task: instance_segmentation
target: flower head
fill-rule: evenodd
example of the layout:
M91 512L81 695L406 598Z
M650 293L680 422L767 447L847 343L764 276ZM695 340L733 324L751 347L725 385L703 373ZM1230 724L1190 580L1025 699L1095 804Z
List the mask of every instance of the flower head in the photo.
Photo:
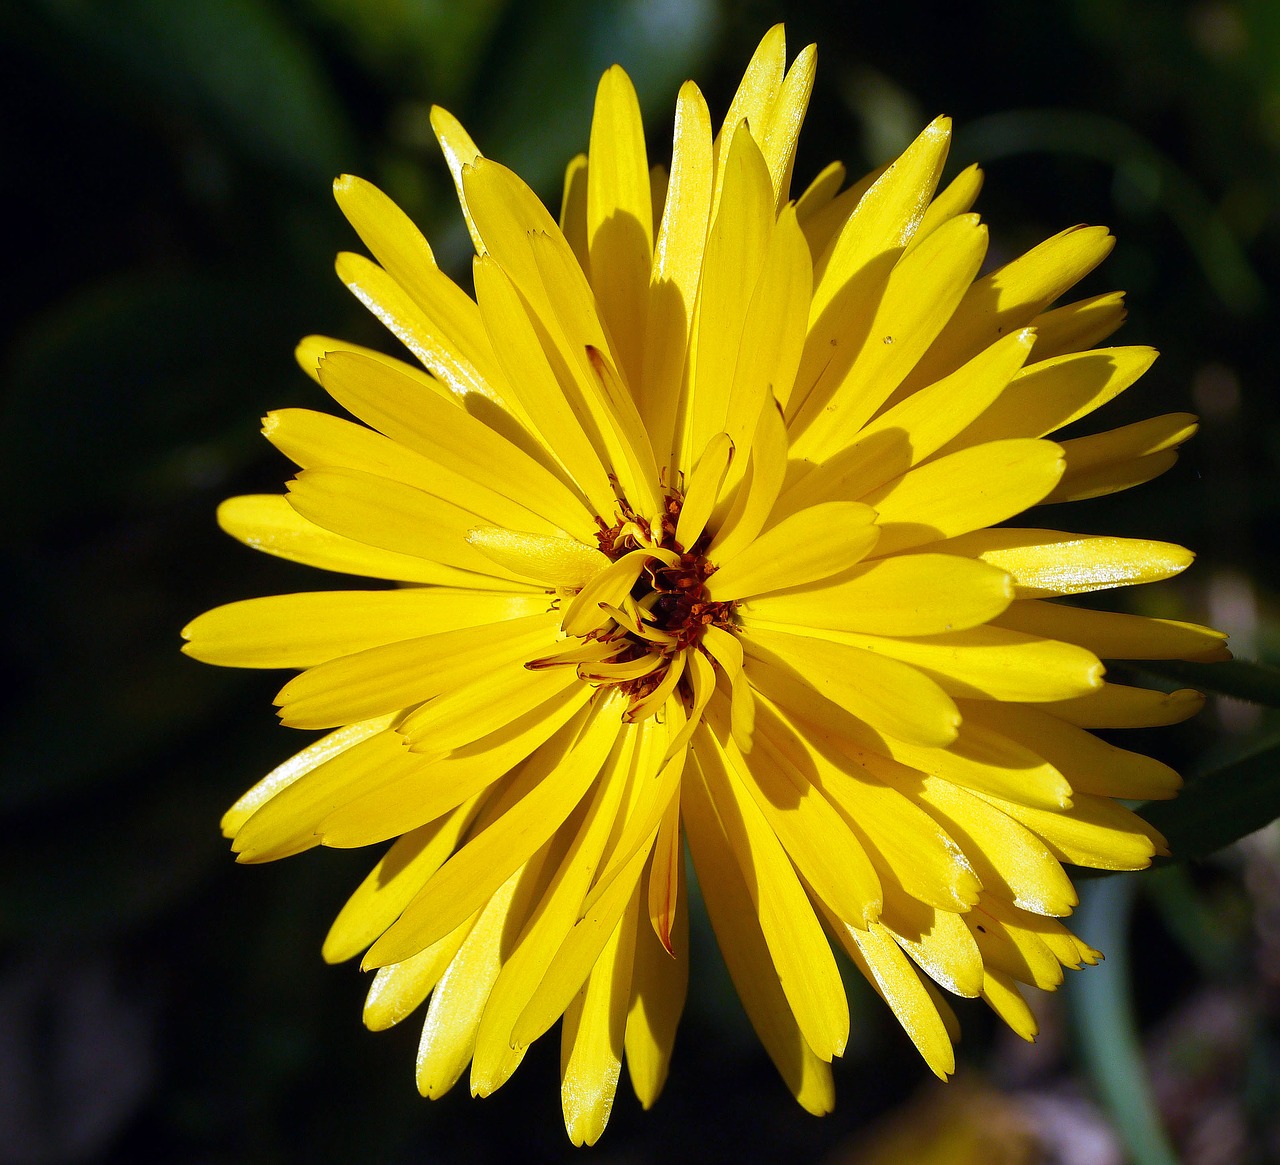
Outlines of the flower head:
M1058 532L1049 509L1028 528L1001 525L1028 508L1136 486L1168 468L1195 421L1180 413L1065 441L1050 438L1130 386L1155 357L1146 347L1092 348L1123 322L1121 296L1101 295L1049 308L1110 251L1105 229L1073 227L981 278L988 236L972 206L982 179L972 166L938 193L950 123L935 120L893 165L844 189L844 168L831 165L793 202L790 172L816 60L810 47L787 69L781 28L764 37L718 134L692 82L678 96L670 173L649 165L635 91L616 66L600 81L588 153L569 164L558 223L514 173L484 157L450 114L431 115L475 244L474 299L441 272L424 237L380 191L355 177L337 181L337 201L374 257L339 256L338 275L417 359L417 365L321 336L302 341L299 362L359 423L299 408L270 414L265 435L301 468L284 496L235 497L219 510L223 528L253 547L315 566L402 585L254 599L209 611L186 628L189 653L215 664L301 669L277 697L285 725L329 731L242 797L223 821L241 861L267 861L312 847L393 844L337 917L323 953L376 969L364 1016L373 1029L399 1022L429 998L417 1070L421 1092L439 1096L469 1067L472 1091L486 1095L510 1077L530 1044L560 1020L565 1120L574 1141L595 1141L606 1123L624 1060L644 1106L661 1091L685 994L688 958L684 846L730 972L755 1029L802 1106L821 1113L833 1104L830 1062L845 1046L850 1018L831 943L839 944L885 999L938 1076L953 1071L953 1016L938 988L984 1000L1024 1037L1036 1029L1018 984L1048 988L1097 955L1062 924L1077 900L1062 864L1139 869L1164 841L1120 801L1173 796L1179 779L1166 765L1100 741L1088 729L1166 724L1195 712L1201 698L1107 683L1100 658L1216 658L1222 637L1198 626L1063 605L1057 597L1170 577L1192 557L1168 543Z

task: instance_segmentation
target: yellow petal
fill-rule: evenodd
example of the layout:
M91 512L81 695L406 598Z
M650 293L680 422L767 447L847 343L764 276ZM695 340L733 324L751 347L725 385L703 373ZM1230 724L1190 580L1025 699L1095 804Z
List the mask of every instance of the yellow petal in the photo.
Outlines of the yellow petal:
M282 718L294 727L329 727L399 710L441 694L472 675L476 669L538 657L553 640L557 613L552 612L436 633L368 649L315 666L287 683L277 698Z
M427 760L403 747L400 740L401 756L410 760L378 771L344 798L345 803L330 803L330 810L316 826L326 845L347 849L363 846L409 830L440 815L491 785L544 743L592 697L589 686L580 684L571 686L508 725L439 760Z
M884 635L927 635L978 626L1006 609L1013 595L1005 570L987 567L949 554L917 554L890 557L856 565L841 575L837 581L754 598L740 605L741 615L752 620Z
M885 913L882 922L886 929L926 974L951 993L966 998L976 998L981 992L983 969L981 953L961 914L923 903L891 885L886 894Z
M1176 448L1194 434L1198 427L1196 417L1186 413L1174 413L1149 419L1106 432L1064 441L1062 447L1066 462L1066 471L1057 487L1045 500L1051 502L1081 500L1123 490L1150 480L1169 469L1176 460Z
M499 817L471 838L421 884L418 893L370 950L366 965L378 966L401 961L446 935L475 911L558 830L588 790L611 751L622 727L617 708L608 709L601 703L567 724L558 734L540 748L520 770L503 799L512 802Z
M587 223L591 268L599 277L595 289L602 319L614 343L616 357L632 382L640 381L652 255L653 230L651 192L642 118L635 90L626 73L616 64L604 72L597 89L590 138L587 201Z
M486 557L509 572L555 588L565 587L580 588L601 571L609 567L609 559L596 547L575 539L491 526L477 526L467 531L466 540Z
M675 420L694 305L704 254L714 178L711 125L706 103L696 85L687 81L681 88L676 108L671 177L654 252L643 379L637 395L638 408L660 466L671 465Z
M448 464L459 460L446 457L442 464L370 429L326 414L298 408L272 411L264 420L263 432L269 441L304 469L343 468L393 480L421 490L488 521L519 528L526 527L546 533L559 533L560 527L508 496L475 479L483 473L468 466L463 473ZM439 408L449 415L465 415L459 409L432 396ZM579 505L581 515L574 524L580 529L592 528L584 509ZM513 455L519 451L501 441Z
M430 1098L437 1098L447 1092L461 1075L472 1055L482 1007L502 964L504 933L511 924L509 917L516 902L521 875L517 873L491 898L433 992L418 1050L416 1076L419 1093Z
M713 435L725 428L736 365L751 301L765 264L775 223L774 197L767 166L748 128L741 127L734 133L724 169L724 195L708 235L692 335L689 360L691 371L683 405L680 468L688 468Z
M452 176L467 226L477 252L481 250L482 244L473 222L465 199L462 176L464 168L472 165L481 155L474 142L454 116L439 106L432 106L430 113L430 122Z
M304 668L341 656L404 639L533 615L547 607L546 595L464 591L445 588L410 588L384 591L327 591L264 597L228 604L204 613L182 630L186 653L204 662L228 666L263 668Z
M321 751L322 763L310 763L319 756L309 757L300 774L289 770L311 750L307 750L281 768L289 779L281 782L265 800L261 800L236 832L233 849L242 863L264 862L305 850L320 843L319 825L334 805L360 795L369 784L379 781L391 782L421 766L421 760L408 753L397 733L383 729L372 735L364 735L363 726L351 726L362 730L356 742L335 752ZM444 815L467 798L463 798L415 823L419 826ZM342 730L317 743L322 746L341 738ZM282 770L278 770L261 783L266 786ZM383 835L382 840L397 834L393 831ZM375 722L384 725L389 717Z
M945 1081L955 1070L954 1050L943 1019L912 964L889 933L878 925L862 930L836 925L833 918L832 929L857 967L888 1004L934 1074Z
M1037 359L1046 359L1071 352L1088 350L1109 337L1123 324L1126 317L1123 292L1112 292L1083 299L1040 314L1031 322L1037 333L1036 350Z
M275 768L238 799L222 818L221 827L224 837L235 838L248 819L263 805L300 778L370 737L382 732L390 725L393 717L386 716L347 725L325 736Z
M863 720L873 728L896 738L937 747L944 746L955 739L961 720L953 702L937 684L906 664L844 644L748 625L743 642L746 655L766 661L780 660L825 698Z
M474 926L477 917L473 917L440 942L403 963L380 969L373 977L362 1013L362 1021L370 1031L383 1031L399 1023L419 1007L440 980Z
M295 347L295 358L300 366L316 383L320 383L320 362L331 353L352 353L385 364L426 391L434 393L455 406L461 403L464 398L459 396L446 384L426 372L422 368L361 345L322 335L310 335L303 338Z
M682 790L695 789L686 802L697 802L696 813L705 814L708 808L716 814L740 877L744 880L781 988L809 1047L824 1061L843 1052L849 1031L847 1003L832 952L782 843L741 780L727 768L709 730L703 725L695 736L693 775L682 784ZM694 829L686 806L686 822L693 845ZM695 849L695 862L701 876L702 866Z
M1110 870L1129 870L1147 868L1154 854L1168 854L1167 846L1158 831L1130 810L1108 798L1081 794L1075 797L1070 812L1052 812L1020 805L984 795L987 800L1041 837L1050 851L1060 860L1078 865Z
M816 46L811 44L802 49L788 69L776 97L771 103L762 122L759 140L776 191L776 205L780 212L788 200L796 148L801 127L812 91L816 66Z
M958 174L945 189L938 193L929 204L915 233L907 245L908 250L918 245L936 229L953 218L970 210L982 188L983 182L983 173L977 164L971 164Z
M978 626L967 630L931 636L880 637L863 633L816 631L820 635L865 651L901 660L932 679L952 696L1003 701L1012 700L1030 702L1061 699L1083 694L1101 686L1104 668L1091 652L1057 640L1037 638L989 626Z
M345 904L332 925L323 945L323 957L330 963L341 962L364 950L392 925L428 879L450 855L475 814L477 803L473 801L460 806L450 814L398 838Z
M257 550L314 567L370 578L506 591L520 588L492 575L463 570L409 555L377 548L330 531L305 518L292 507L286 497L278 495L244 495L221 502L217 512L218 523L225 532Z
M543 980L549 964L579 917L579 910L606 845L626 789L628 772L634 749L636 729L626 728L587 804L571 817L563 851L559 853L538 907L514 941L512 949L489 996L481 1019L472 1071L472 1088L478 1095L487 1095L502 1084L519 1063L524 1048L512 1039L515 1026Z
M579 539L591 538L594 534L593 518L580 497L533 458L464 409L452 407L435 394L424 393L419 386L388 365L353 353L333 352L323 360L320 372L322 384L340 404L371 426L428 458L432 463L466 479L473 489L493 490Z
M438 378L460 397L479 396L505 406L508 390L502 372L494 357L475 304L461 289L434 267L419 273L411 290L401 286L389 273L363 256L345 252L338 255L335 266L339 278L365 307Z
M1083 728L1100 729L1151 727L1176 724L1196 714L1204 706L1205 696L1188 688L1169 693L1106 682L1101 689L1088 695L1069 700L1044 704L1042 710Z
M712 734L703 738L718 751L718 761L738 790L747 790L816 898L848 926L865 927L879 917L882 900L879 879L858 835L832 804L821 785L788 757L799 752L801 762L810 760L792 739L790 749L784 752L777 740L792 737L774 716L762 722L758 737L764 744L745 758L731 741L721 745Z
M875 553L881 556L998 523L1041 501L1052 490L1062 476L1064 465L1060 446L1047 441L1006 440L963 450L920 465L862 498L877 511L881 534Z
M831 304L844 301L842 293L854 285L853 280L883 257L903 249L914 235L932 198L950 145L951 119L942 117L935 119L863 195L833 243L818 278L810 314L812 336L814 322L820 320Z
M1084 647L1102 659L1179 659L1217 661L1230 658L1223 633L1190 623L1075 607L1041 600L1016 601L993 622L997 625L1029 634L1055 638Z
M568 162L565 173L560 216L560 227L584 272L590 275L590 262L587 219L587 190L589 166L587 154L578 154Z
M988 969L985 975L982 997L999 1017L1019 1036L1029 1042L1034 1042L1039 1029L1037 1021L1012 977L994 969Z
M703 779L697 773L682 785L683 812L693 859L712 927L738 994L757 1033L785 1082L805 1109L821 1116L835 1104L829 1064L820 1059L801 1033L762 932L751 884L745 881Z
M997 710L985 705L964 701L961 705L962 715L984 722L991 729L1000 731L1045 759L1063 774L1075 792L1139 801L1172 798L1182 783L1174 769L1151 757L1118 748L1081 729L1037 708L1015 705L1003 705Z
M683 548L691 548L701 535L714 507L734 453L734 445L727 433L717 433L710 439L689 479L675 534L677 545Z
M1038 361L1018 373L998 399L955 439L955 448L1003 438L1022 436L1038 437L1049 434L1096 410L1132 385L1153 363L1158 353L1150 347L1122 347L1068 354Z
M1108 255L1115 241L1105 228L1083 226L1066 229L973 284L941 335L904 383L901 393L908 393L951 372L1001 336L1029 324L1046 306L1087 274Z
M482 317L500 361L511 381L511 395L531 418L534 429L560 462L598 515L611 515L617 502L598 452L574 412L547 359L521 297L506 274L493 260L483 255L474 262L475 289Z
M786 52L784 25L779 24L772 26L759 43L745 71L741 82L730 104L720 131L715 139L715 156L717 164L715 199L712 209L713 216L722 198L727 162L733 136L742 122L763 129L784 82Z
M874 415L944 327L980 267L987 245L987 231L975 215L964 215L945 224L894 264L874 311L862 334L845 336L845 351L830 353L830 363L798 411L791 407L794 454L819 462L849 444L852 437Z
M507 579L506 590L512 582L524 582L468 545L465 534L485 517L448 500L397 480L354 469L322 467L304 470L289 483L288 503L303 517L332 532L395 553L414 555L462 570Z
M711 525L713 535L706 555L714 561L726 561L747 548L764 527L784 482L787 469L787 434L777 403L763 407L752 441L749 465L722 520L713 517Z
M1162 580L1174 576L1190 565L1194 557L1190 551L1174 544L1143 539L1079 535L1048 530L1004 528L975 531L950 540L936 548L947 553L972 556L1008 572L1014 582L1016 598L1022 599L1074 594Z
M960 433L998 397L1022 367L1036 339L1031 329L1021 329L992 344L950 375L921 389L877 416L862 428L853 447L857 448L880 434L900 430L909 443L908 466L915 466L945 446ZM864 474L868 489L882 483L884 479Z
M876 544L878 533L873 509L855 502L826 502L786 517L731 558L715 557L720 567L707 579L707 594L715 601L738 599L803 585L838 574L863 559Z
M681 861L677 866L677 889L669 952L651 929L642 924L638 927L632 981L632 994L625 1035L626 1062L633 1088L642 1106L647 1109L657 1100L666 1079L678 1023L687 994L689 951L687 894L684 880L678 873L683 863L683 848L678 851Z
M621 1067L630 994L636 927L633 907L616 926L583 990L565 1015L561 1045L561 1100L566 1129L574 1146L593 1145L603 1133L612 1109Z
M988 802L947 781L928 776L915 791L906 792L924 804L962 848L987 892L1003 895L1022 909L1055 916L1069 915L1079 900L1062 866L1030 830Z

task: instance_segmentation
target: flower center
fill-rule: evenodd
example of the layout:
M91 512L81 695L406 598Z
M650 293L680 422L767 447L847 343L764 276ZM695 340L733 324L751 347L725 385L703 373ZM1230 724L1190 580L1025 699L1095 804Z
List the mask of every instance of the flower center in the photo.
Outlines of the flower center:
M619 567L628 558L634 567L622 576L629 589L614 602L598 601L599 617L590 629L577 632L571 648L527 666L538 668L573 663L581 680L599 686L614 686L631 699L625 718L635 722L657 713L671 694L677 693L690 705L693 691L685 674L686 654L699 648L708 627L732 628L734 604L709 599L705 581L717 569L705 556L707 535L686 549L677 542L675 535L683 502L682 494L673 490L667 493L660 529L634 512L624 500L612 526L599 517L597 539L601 551Z

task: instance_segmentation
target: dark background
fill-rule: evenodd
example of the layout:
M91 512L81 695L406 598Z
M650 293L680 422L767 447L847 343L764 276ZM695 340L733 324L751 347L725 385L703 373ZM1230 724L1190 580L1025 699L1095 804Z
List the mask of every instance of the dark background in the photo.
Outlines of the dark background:
M631 72L646 110L651 157L666 159L677 84L693 75L720 117L758 38L786 18L790 51L819 42L819 76L796 171L797 191L833 157L857 173L894 155L938 111L957 118L951 172L976 159L988 169L980 204L998 261L1077 221L1110 224L1120 245L1081 293L1127 289L1131 316L1118 341L1159 346L1163 359L1109 414L1114 423L1185 408L1202 414L1203 430L1168 476L1130 493L1054 513L1044 524L1175 539L1201 555L1185 579L1121 598L1130 610L1216 623L1244 656L1277 662L1277 278L1280 262L1280 4L1143 0L732 3L622 0L0 0L0 201L3 213L0 609L12 672L0 757L0 1162L485 1162L574 1160L559 1119L557 1037L544 1039L495 1098L420 1101L412 1081L417 1022L374 1036L358 1022L366 978L318 958L327 923L372 861L369 854L318 850L271 867L236 867L216 829L221 810L302 741L276 726L269 701L281 677L206 668L178 655L178 628L205 607L249 596L341 584L242 548L215 530L213 510L224 495L278 489L289 470L256 433L267 408L325 402L292 362L292 344L311 331L394 348L331 273L334 252L359 246L330 199L331 177L348 170L378 182L425 227L443 266L465 280L469 244L426 120L433 101L455 111L486 153L517 168L556 207L564 162L585 146L595 80L616 59ZM983 1161L1125 1161L1118 1133L1160 1113L1181 1159L1200 1165L1280 1160L1280 838L1275 825L1207 862L1094 883L1083 933L1112 935L1112 960L1038 1005L1045 1033L1031 1050L996 1029L981 1006L963 1006L962 1083L936 1085L870 990L851 983L854 1036L837 1072L838 1110L819 1122L796 1108L748 1030L704 926L695 926L693 987L666 1094L642 1115L624 1078L598 1161L925 1161L876 1141L883 1117L917 1094L912 1125L952 1121L964 1134L938 1160L964 1162L984 1129L1022 1130L981 1151ZM1194 774L1276 741L1276 714L1220 700L1193 724L1140 744ZM1132 1160L1171 1161L1155 1141ZM1131 1070L1141 1047L1151 1073Z

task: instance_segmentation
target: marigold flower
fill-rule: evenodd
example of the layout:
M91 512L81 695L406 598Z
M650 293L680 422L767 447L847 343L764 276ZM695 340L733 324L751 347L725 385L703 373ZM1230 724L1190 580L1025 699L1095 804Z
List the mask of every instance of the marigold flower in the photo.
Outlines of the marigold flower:
M938 194L950 123L939 117L891 166L844 189L844 167L828 166L795 202L789 192L796 141L812 85L816 52L807 47L787 70L780 26L762 40L718 134L693 83L679 92L670 175L649 163L635 90L617 66L600 80L588 153L569 164L559 223L512 171L484 157L449 113L431 114L475 245L474 300L441 272L423 236L387 197L357 177L337 181L336 199L376 261L343 253L337 273L422 366L321 336L302 341L298 361L361 424L301 408L269 414L266 437L302 468L283 496L234 497L218 511L222 527L257 550L402 586L257 598L212 610L186 628L188 653L215 664L300 670L277 697L286 726L331 730L246 793L222 822L242 862L270 861L311 847L394 843L337 917L323 955L376 968L364 1020L384 1029L429 1000L416 1071L421 1092L438 1097L469 1067L472 1092L488 1095L510 1076L532 1042L561 1020L563 1111L573 1141L593 1143L606 1125L623 1062L645 1107L661 1091L687 986L686 846L732 979L758 1034L800 1104L818 1114L833 1105L830 1062L846 1045L850 1015L830 942L838 943L887 1002L935 1074L952 1073L954 1017L938 988L984 1000L1023 1037L1036 1029L1018 984L1050 988L1097 955L1061 924L1078 900L1062 864L1136 870L1165 845L1122 801L1173 796L1179 777L1162 763L1102 742L1089 729L1167 724L1194 713L1202 697L1109 684L1099 658L1219 658L1223 637L1199 626L1063 605L1058 597L1171 577L1192 555L1167 543L998 525L1033 506L1100 495L1144 482L1168 468L1196 422L1182 413L1060 442L1048 438L1132 385L1156 355L1147 347L1093 348L1124 320L1119 293L1048 307L1098 264L1113 244L1105 228L1072 227L982 278L987 232L971 209L982 179L972 166Z

